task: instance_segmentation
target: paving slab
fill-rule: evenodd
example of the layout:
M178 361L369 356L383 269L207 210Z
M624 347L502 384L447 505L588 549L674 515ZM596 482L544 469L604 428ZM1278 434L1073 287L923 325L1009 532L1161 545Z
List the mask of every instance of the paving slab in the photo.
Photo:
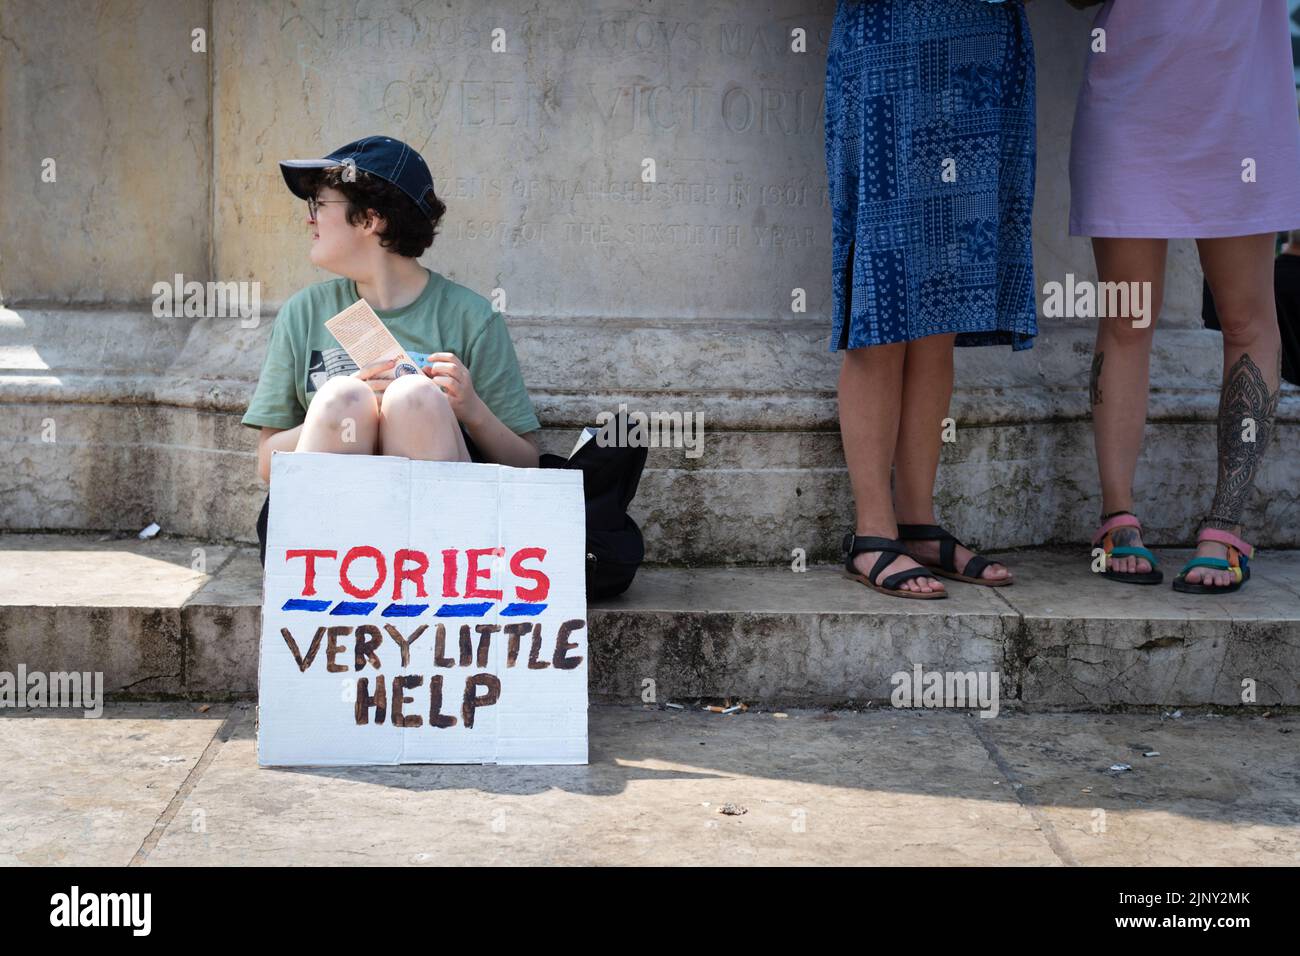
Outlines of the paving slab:
M1004 759L1006 767L1022 786L1022 797L1049 823L1068 856L1082 865L1206 866L1300 865L1300 717L1189 715L1178 718L1162 715L1011 714L978 725ZM1110 767L1125 765L1132 770L1111 772Z
M125 866L130 863L196 765L222 723L229 705L214 704L204 714L187 704L125 703L108 705L99 719L85 719L78 710L0 709L0 846L0 865L56 865Z
M1059 862L977 738L960 728L961 717L948 713L927 721L899 713L839 717L800 712L781 720L767 713L732 717L612 705L591 709L591 764L586 767L418 767L281 771L256 768L252 719L244 720L179 811L178 820L202 810L208 830L169 828L148 860L149 865L212 864L346 863L443 866L469 864L641 864L664 865L1001 863L1051 865ZM727 803L746 811L736 816L720 812Z
M584 767L419 766L285 770L256 766L254 707L220 704L199 715L195 705L113 703L99 721L33 711L0 719L0 753L10 771L0 787L0 863L13 864L198 865L376 864L436 866L471 864L734 865L768 864L999 865L1300 865L1300 718L1007 713L991 720L949 710L786 711L725 716L630 705L596 705L591 708L591 765ZM1115 762L1132 764L1131 772L1109 772Z

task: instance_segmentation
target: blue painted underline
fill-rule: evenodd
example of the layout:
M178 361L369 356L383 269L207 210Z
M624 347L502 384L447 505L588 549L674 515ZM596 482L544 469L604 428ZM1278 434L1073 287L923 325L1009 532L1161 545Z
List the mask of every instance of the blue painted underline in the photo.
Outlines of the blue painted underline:
M509 605L500 612L501 616L522 616L539 614L546 610L547 604L543 603L527 603L517 602Z
M282 610L288 611L292 610L315 611L322 611L328 608L333 601L328 600L288 599L283 605Z
M377 602L351 602L341 601L330 612L331 616L362 616L370 614L377 606Z
M435 612L435 616L442 617L474 617L484 615L492 606L494 602L489 602L458 604L444 604Z
M421 614L430 606L427 604L391 604L382 612L382 616L389 617L413 617Z

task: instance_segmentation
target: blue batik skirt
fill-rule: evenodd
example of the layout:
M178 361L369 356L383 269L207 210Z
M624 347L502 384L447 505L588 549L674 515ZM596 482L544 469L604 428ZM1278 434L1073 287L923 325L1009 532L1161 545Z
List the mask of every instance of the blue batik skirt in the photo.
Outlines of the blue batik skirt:
M1035 68L1030 29L1020 0L839 0L828 54L825 131L833 223L832 258L834 316L831 351L906 341L937 334L955 333L958 346L1008 344L1017 350L1031 347L1037 330L1031 235L1035 171Z

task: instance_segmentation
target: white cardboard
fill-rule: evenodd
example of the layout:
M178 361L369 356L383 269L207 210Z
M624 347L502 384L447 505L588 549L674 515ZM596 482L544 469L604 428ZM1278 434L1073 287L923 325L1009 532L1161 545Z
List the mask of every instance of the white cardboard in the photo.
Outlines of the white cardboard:
M258 762L263 766L319 766L419 763L583 764L587 762L587 643L585 591L585 516L581 474L576 471L321 453L278 453L273 456L259 668ZM508 638L501 629L491 635L486 667L476 666L480 636L474 626L526 622L538 624L542 640L537 662L553 662L560 625L576 620L563 661L581 660L571 669L527 667L533 643L531 632L522 636L516 665L507 667ZM339 572L348 550L362 545L380 549L387 565L384 585L373 597L357 598L344 591ZM479 588L503 591L486 612L472 617L436 616L443 605L487 602L466 596L467 548L505 548L504 557L480 562L492 572L478 579ZM501 613L520 599L516 588L534 588L538 581L511 574L509 559L525 546L546 548L545 558L524 560L523 567L545 573L550 586L539 611L512 617ZM327 671L327 635L306 670L302 671L280 629L287 628L305 657L319 627L351 627L334 662L347 668L343 674ZM427 554L426 597L417 597L413 582L403 581L401 601L394 599L394 555L401 548ZM498 701L475 709L473 729L463 726L462 707L467 677L486 673L501 681ZM364 726L356 722L357 678L366 678L372 695L378 674L384 675L388 706L384 723L377 726L373 707ZM395 675L420 675L423 684L407 691L403 714L421 717L421 727L395 727L392 682ZM368 663L356 671L355 629L362 624L380 628L379 671ZM338 559L317 558L314 595L305 596L305 558L287 558L289 549L336 550ZM442 714L458 718L455 727L429 726L431 677L443 677ZM349 569L349 581L364 591L376 581L376 563L359 557ZM410 646L410 664L402 667L400 649L384 628L388 623L408 638L421 624L428 627ZM457 549L455 596L444 596L444 549ZM468 623L475 657L469 667L459 666L460 628ZM435 637L438 624L445 626L444 657L456 660L454 666L435 666ZM340 601L376 603L364 616L334 614ZM392 604L429 604L418 616L384 616ZM287 600L329 601L324 610L284 609Z

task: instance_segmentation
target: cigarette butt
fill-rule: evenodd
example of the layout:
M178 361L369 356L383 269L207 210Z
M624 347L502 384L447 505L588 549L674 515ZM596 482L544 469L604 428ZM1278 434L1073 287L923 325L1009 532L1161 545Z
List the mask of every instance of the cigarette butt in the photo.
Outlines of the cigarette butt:
M677 703L673 703L669 702L664 705L666 708L675 709L684 709L683 705Z
M736 705L719 711L724 714L733 714L739 712L743 709L743 705Z
M704 707L704 710L714 713L724 713L726 712L723 707L712 705Z

